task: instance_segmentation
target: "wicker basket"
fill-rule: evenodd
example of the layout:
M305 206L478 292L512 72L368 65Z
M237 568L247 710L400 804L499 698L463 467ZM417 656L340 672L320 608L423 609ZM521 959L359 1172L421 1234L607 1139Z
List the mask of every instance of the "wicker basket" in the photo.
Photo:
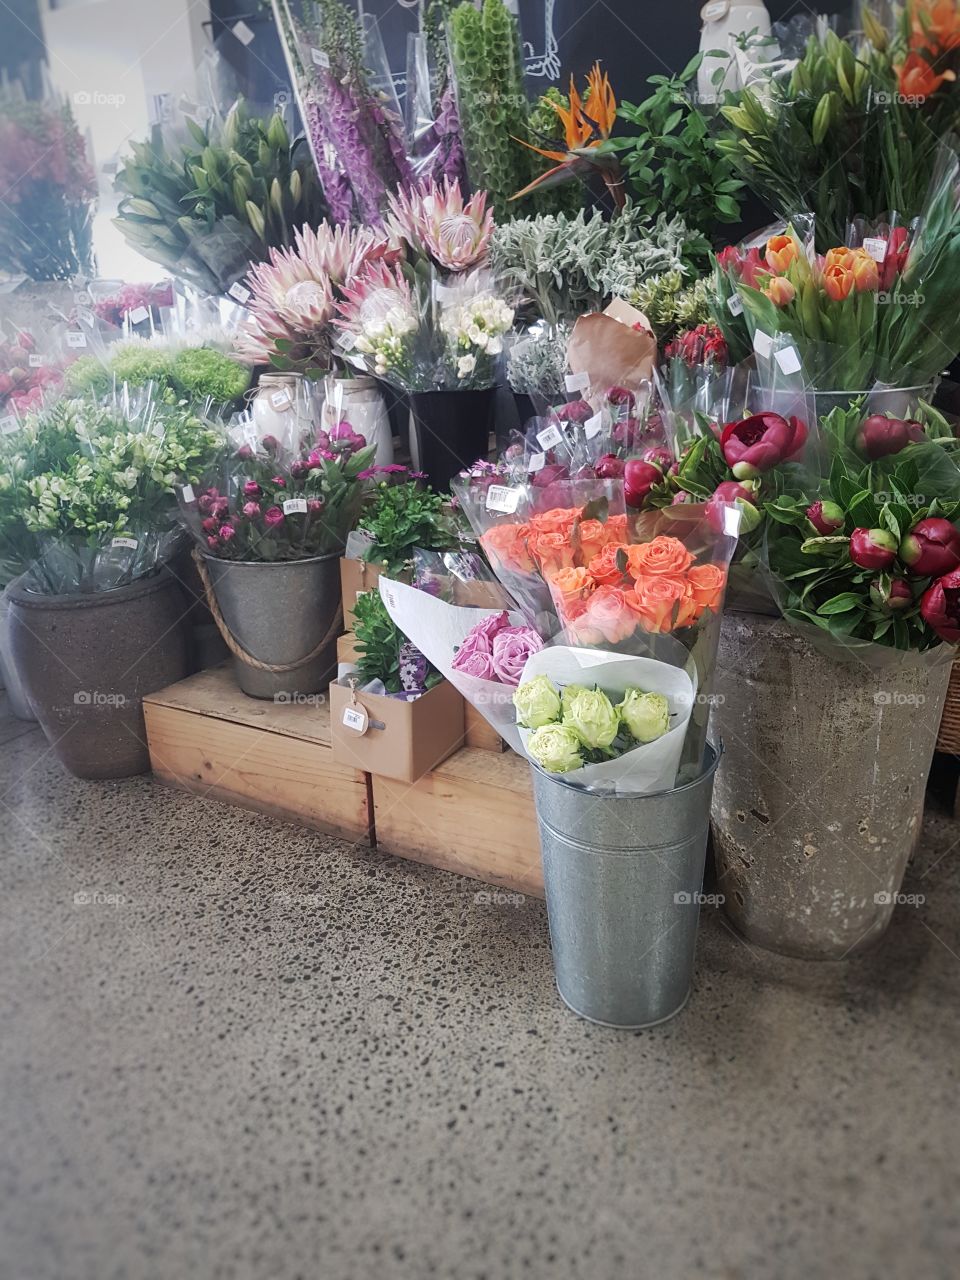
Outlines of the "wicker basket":
M936 750L960 756L960 653L959 653L953 664L936 745Z

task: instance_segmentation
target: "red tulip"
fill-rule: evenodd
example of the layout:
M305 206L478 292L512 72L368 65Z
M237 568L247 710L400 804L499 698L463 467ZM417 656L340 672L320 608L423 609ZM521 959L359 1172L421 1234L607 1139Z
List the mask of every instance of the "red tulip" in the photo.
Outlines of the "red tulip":
M960 569L951 572L935 580L921 598L920 614L924 620L941 639L951 643L960 642Z
M625 464L623 476L625 489L625 499L628 505L634 508L640 508L652 488L663 481L663 473L658 467L636 458L628 460Z
M850 537L849 555L852 561L861 568L882 571L891 567L896 559L898 543L894 535L885 529L876 528L872 529L859 528L854 530Z
M830 536L842 528L845 522L845 513L838 505L830 501L817 501L808 507L805 514L810 522L821 536Z
M880 289L887 292L892 288L897 277L904 269L909 248L909 232L904 226L891 229L885 257L880 271Z
M913 602L913 592L908 582L901 578L894 578L886 585L881 579L870 585L870 595L874 604L888 611L894 612L909 607Z
M724 425L720 438L721 450L736 479L753 478L795 457L802 449L807 439L807 428L798 418L792 417L788 420L774 413L763 413Z
M960 531L948 520L935 517L921 520L902 541L899 550L900 557L918 577L928 576L939 577L960 567Z

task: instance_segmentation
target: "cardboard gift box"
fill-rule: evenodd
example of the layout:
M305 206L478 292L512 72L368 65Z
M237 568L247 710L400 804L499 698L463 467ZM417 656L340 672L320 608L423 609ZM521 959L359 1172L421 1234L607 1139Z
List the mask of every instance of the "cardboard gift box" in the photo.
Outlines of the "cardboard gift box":
M449 682L443 681L415 700L408 701L383 695L352 691L349 686L335 683L330 686L331 735L334 760L342 765L412 784L463 746L465 731L463 698ZM363 733L350 726L365 718L366 723Z

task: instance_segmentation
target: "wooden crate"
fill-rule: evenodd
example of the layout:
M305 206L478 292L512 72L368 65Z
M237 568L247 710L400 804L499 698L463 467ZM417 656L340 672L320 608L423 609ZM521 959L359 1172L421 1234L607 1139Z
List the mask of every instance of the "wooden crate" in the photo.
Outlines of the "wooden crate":
M219 667L200 673L146 698L144 708L153 771L160 780L188 791L260 811L353 840L371 843L373 838L368 774L335 763L330 744L329 708L326 702L280 704L248 697L239 691L230 667Z
M466 747L412 785L372 776L372 787L378 847L385 851L523 893L543 896L543 882L536 818L528 764L513 752L502 755Z

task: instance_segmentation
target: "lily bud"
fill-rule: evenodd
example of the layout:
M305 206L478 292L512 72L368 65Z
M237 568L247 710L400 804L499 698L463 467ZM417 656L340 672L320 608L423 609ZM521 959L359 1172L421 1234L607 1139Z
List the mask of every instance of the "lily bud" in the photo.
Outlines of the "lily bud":
M908 582L901 578L888 579L882 577L877 581L871 584L870 589L871 600L877 606L891 612L899 611L908 607L913 604L913 593Z
M845 522L845 513L837 504L830 501L817 501L808 507L805 514L810 522L821 536L830 536L842 528Z
M939 577L960 567L960 531L949 520L934 517L920 521L903 540L899 549L900 558L908 565L917 576L928 576Z
M921 598L920 614L924 620L936 633L942 639L950 643L960 642L960 568L935 580Z
M890 568L895 561L898 548L897 539L888 530L879 528L870 529L858 528L851 534L849 552L851 560L861 568L880 571Z

